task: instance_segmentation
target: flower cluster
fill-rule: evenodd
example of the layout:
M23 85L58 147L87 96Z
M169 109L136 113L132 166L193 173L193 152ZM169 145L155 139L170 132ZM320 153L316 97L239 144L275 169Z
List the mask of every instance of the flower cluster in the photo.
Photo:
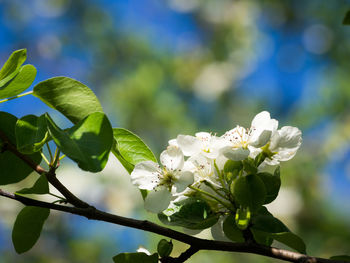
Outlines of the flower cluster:
M148 194L145 199L145 208L151 212L158 213L167 209L172 202L194 195L201 195L205 198L217 203L218 210L223 209L234 210L236 204L232 197L232 189L228 184L229 178L224 176L224 168L228 160L247 168L238 168L239 175L234 176L245 176L251 172L245 163L252 162L258 171L267 165L278 165L282 161L287 161L293 158L301 144L301 132L297 127L285 126L278 130L278 121L271 118L267 111L263 111L255 116L251 123L251 127L247 129L241 126L237 126L220 136L211 133L203 132L196 133L195 136L187 135L178 135L176 139L169 140L169 146L160 155L160 165L151 161L146 161L138 163L131 174L131 182L141 189L148 190Z

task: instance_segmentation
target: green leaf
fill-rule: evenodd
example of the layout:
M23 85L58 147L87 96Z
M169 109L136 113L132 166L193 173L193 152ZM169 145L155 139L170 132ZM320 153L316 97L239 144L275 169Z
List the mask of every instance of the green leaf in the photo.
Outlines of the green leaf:
M10 151L0 152L0 185L4 185L9 184L16 183L22 180L28 176L33 170L32 168L28 166L25 162ZM16 145L15 129L17 118L9 113L4 112L0 112L0 130L9 140L11 144ZM41 155L38 153L34 153L36 154L25 155L36 163L40 165L41 159ZM0 138L0 145L7 145Z
M101 105L93 91L79 81L66 77L55 77L39 83L33 88L33 95L37 97L52 108L60 112L75 124L94 112L104 112Z
M333 256L329 258L332 260L336 260L350 262L350 256L346 255L336 255L338 256Z
M249 174L256 174L257 172L257 168L255 162L255 160L249 157L247 159L243 160L243 162L244 170Z
M171 241L169 242L165 239L161 239L158 244L157 247L157 251L160 257L168 257L171 253L173 249L173 243Z
M158 263L158 254L156 253L152 255L148 255L144 253L121 253L112 258L115 263Z
M253 227L251 228L250 229L251 233L252 233L254 238L257 243L268 246L272 246L271 245L273 241L273 238L270 237L269 233L262 231L258 230Z
M272 215L270 214L258 214L252 218L252 225L255 229L266 232L271 233L289 232L290 230L279 220Z
M263 173L259 173L257 174L260 178L264 184L266 189L266 197L264 203L265 204L271 203L274 199L275 200L278 195L279 190L281 185L281 180L279 174L277 176L277 173L273 174L272 174L265 172Z
M301 253L306 254L306 246L302 239L296 235L291 232L284 232L282 233L270 233L269 236L275 240L276 240Z
M4 65L1 69L0 72L0 88L2 87L8 82L16 76L20 69L21 65L25 62L26 58L26 49L21 49L12 53L8 60L6 61Z
M266 196L266 190L264 184L260 178L260 177L255 174L249 174L251 175L243 176L239 177L234 183L233 190L233 194L235 199L238 203L244 207L249 207L251 210L253 212L260 208L264 203Z
M47 130L47 127L45 115L38 117L34 115L27 115L18 120L17 121L15 131L16 136L17 148L20 152L30 154L28 153L33 153L39 151L43 146L48 139L49 138L49 134Z
M49 216L50 210L46 208L43 208L27 206L21 210L17 217L13 228L12 235L12 239L15 249L17 253L22 253L27 251L31 249L35 244L40 236L42 229L44 223Z
M31 188L25 188L20 190L15 193L17 194L45 194L49 193L49 188L48 181L45 175L41 175L39 178Z
M350 25L350 10L348 10L343 20L342 24L345 25Z
M306 248L305 244L301 238L291 232L283 223L268 212L266 208L258 210L259 214L252 218L252 227L250 228L254 236L255 240L259 243L265 244L264 239L268 241L269 239L273 239L278 241L296 250L301 253L306 253Z
M140 162L150 160L156 162L158 162L153 153L147 145L136 135L130 131L122 128L113 128L113 133L116 143L115 143L112 151L129 173L131 173L135 165Z
M36 68L32 65L27 64L29 65L26 65L21 67L19 72L15 77L14 79L13 79L2 87L0 89L0 99L12 97L17 95L29 88L30 86L33 82L35 78L37 73Z
M235 218L234 216L230 214L225 220L223 224L223 230L225 234L226 237L235 242L245 242L242 231L238 228L236 224Z
M218 216L212 211L210 207L207 203L200 199L194 198L191 197L176 203L175 202L173 208L169 208L163 212L158 214L158 217L164 224L174 226L181 226L190 229L203 229L208 228L215 224L218 220Z
M239 161L227 160L224 166L224 173L225 179L229 184L236 178L243 167L243 165L241 161Z
M62 130L56 125L48 114L46 114L47 123L49 132L56 144L64 154L76 162L81 169L92 172L98 172L104 169L107 162L109 153L113 143L113 132L109 121L105 114L100 112L96 112L89 115L79 122L74 126L66 131Z

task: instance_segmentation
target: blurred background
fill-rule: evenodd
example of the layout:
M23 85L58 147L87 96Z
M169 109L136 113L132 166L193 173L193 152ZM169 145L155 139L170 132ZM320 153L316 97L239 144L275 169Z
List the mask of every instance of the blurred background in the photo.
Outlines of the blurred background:
M259 111L268 110L272 116L280 121L280 126L289 125L299 127L303 133L303 144L295 158L281 167L282 185L280 196L268 207L270 211L305 240L309 254L321 257L350 253L350 27L342 26L342 20L349 7L349 1L335 1L219 0L99 0L0 0L0 65L15 49L28 48L27 62L36 66L38 73L35 84L50 77L62 75L78 79L95 91L114 127L124 127L138 134L158 156L169 140L180 134L193 134L198 131L211 131L220 135L238 124L249 127L252 119ZM0 263L15 262L55 263L74 262L112 262L111 257L122 252L134 252L141 245L153 252L161 237L140 231L53 212L45 226L40 240L32 250L22 255L16 255L11 240L11 228L21 205L0 197ZM101 174L82 173L67 160L58 171L58 176L74 193L101 208L120 215L159 222L157 218L145 212L140 194L130 183L128 175L115 159L111 158L105 170ZM203 251L192 257L188 262L279 262L262 256ZM27 114L40 114L51 110L31 95L1 104L0 109L20 117ZM3 186L9 191L32 185L37 177L33 176L14 186ZM174 257L187 247L175 242ZM210 238L209 232L202 232L201 237ZM65 124L63 117L56 115Z

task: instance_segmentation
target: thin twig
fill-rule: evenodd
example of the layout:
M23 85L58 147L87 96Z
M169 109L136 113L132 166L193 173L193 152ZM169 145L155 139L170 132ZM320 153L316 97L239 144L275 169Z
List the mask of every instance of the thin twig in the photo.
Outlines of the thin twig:
M92 206L85 208L73 207L49 203L6 192L0 189L0 195L20 202L28 206L32 206L41 207L73 214L83 216L89 219L94 220L102 221L138 229L161 235L187 244L193 247L190 251L183 253L183 257L187 256L191 256L195 253L194 250L210 250L236 252L245 253L256 254L279 259L290 262L321 263L345 263L345 261L340 261L314 257L282 249L260 245L251 242L247 243L237 243L209 240L203 239L191 236L156 224L145 220L139 220L120 216L104 212L95 208ZM178 263L182 261L174 261Z

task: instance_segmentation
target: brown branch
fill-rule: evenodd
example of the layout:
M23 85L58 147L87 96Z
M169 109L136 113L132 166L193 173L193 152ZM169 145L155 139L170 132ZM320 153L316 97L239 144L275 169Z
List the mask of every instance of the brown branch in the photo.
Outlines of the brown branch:
M335 263L346 262L314 257L286 250L261 245L250 242L248 243L236 243L202 239L195 237L167 228L145 220L140 220L119 216L101 211L91 206L86 208L72 207L44 202L6 192L0 189L0 196L6 197L20 202L28 206L33 206L47 208L77 215L83 216L89 219L97 220L138 229L158 234L187 244L192 247L183 253L177 258L167 258L165 262L174 262L178 263L183 262L198 251L201 250L210 250L236 252L245 253L256 254L291 262L316 263Z
M189 258L200 250L200 249L194 246L192 246L184 252L178 257L177 258L169 257L162 258L159 260L163 263L180 263L184 262L189 259Z

